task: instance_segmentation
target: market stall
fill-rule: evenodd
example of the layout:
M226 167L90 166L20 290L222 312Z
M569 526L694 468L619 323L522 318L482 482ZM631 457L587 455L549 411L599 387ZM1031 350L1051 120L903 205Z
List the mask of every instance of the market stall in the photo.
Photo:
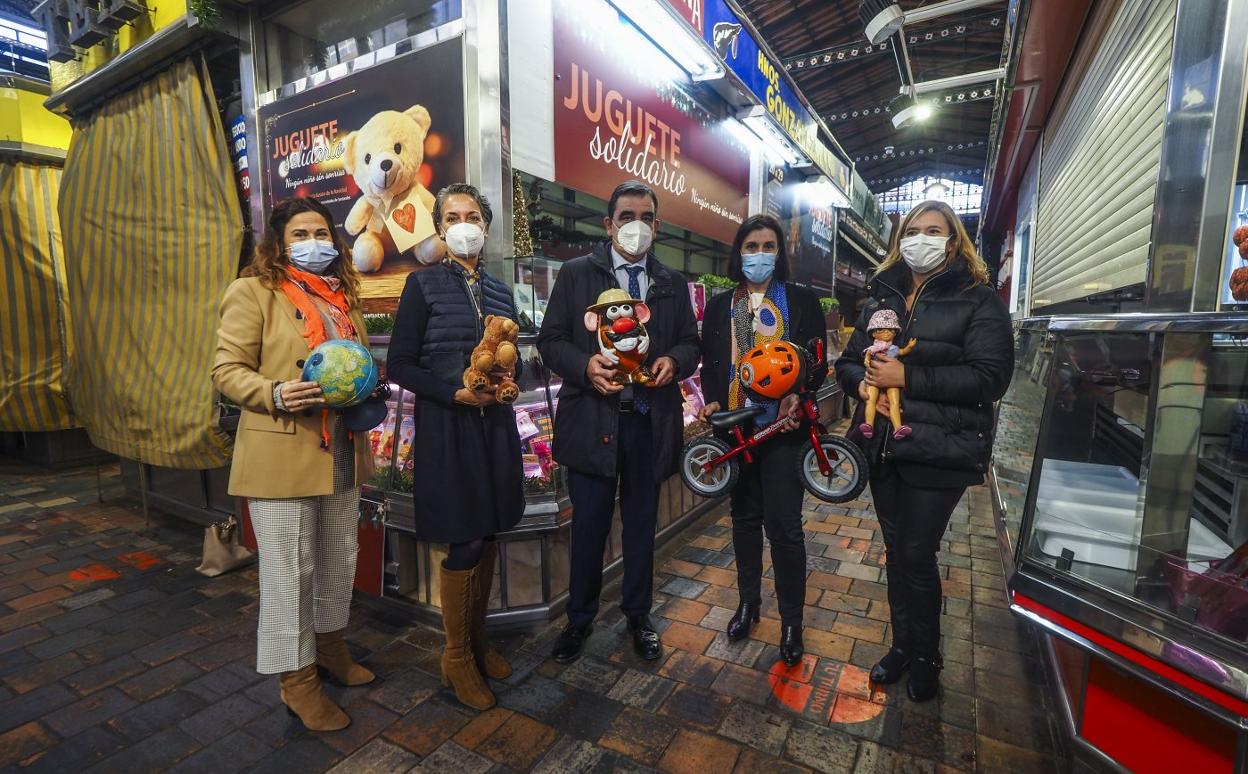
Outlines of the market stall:
M1108 770L1238 772L1248 767L1248 562L1248 464L1248 344L1242 292L1248 251L1245 98L1248 58L1241 44L1248 26L1248 2L1217 3L1200 15L1171 0L1129 0L1112 5L1067 1L1036 5L1012 22L1010 71L1028 92L999 99L985 231L1013 233L1010 304L1018 319L1014 381L1000 405L992 476L998 535L1014 613L1035 625L1075 765ZM1085 16L1096 36L1066 35L1071 19Z
M499 590L492 618L503 621L543 620L557 614L566 591L570 509L562 472L551 458L552 427L561 382L541 366L533 341L562 260L585 253L603 234L604 201L616 184L635 176L651 182L661 201L655 255L688 278L721 270L737 225L761 202L762 157L783 145L791 162L807 161L794 183L820 174L825 182L815 186L825 197L848 188L850 169L817 138L821 129L786 79L783 97L802 117L787 140L775 117L757 113L759 43L745 30L737 49L717 53L706 37L711 29L673 12L642 18L609 2L419 2L349 13L339 4L310 0L262 6L253 12L241 63L252 218L260 223L276 201L294 194L320 197L354 241L353 254L362 273L365 309L378 329L373 352L384 363L386 315L392 314L405 278L442 257L429 212L432 191L461 179L476 184L495 206L485 258L487 270L511 283L521 320L522 395L516 406L526 477L527 513L517 528L500 536ZM394 385L385 421L369 434L379 473L365 488L357 589L432 617L439 615L436 566L445 547L417 542L412 533L412 474L421 463L410 447L420 409L412 395ZM658 528L660 541L676 533L708 507L674 479L664 483ZM420 155L381 191L364 196L371 158L401 146ZM682 384L687 424L693 422L702 405L697 376ZM674 45L675 35L697 40L698 51L665 49L658 40ZM604 562L613 570L620 554L618 524ZM361 230L357 209L380 207L380 215ZM604 28L626 45L603 47L594 41ZM720 83L692 77L690 67L715 69ZM718 0L709 11L728 19L732 7ZM829 260L825 288L834 283ZM832 233L830 210L822 233Z
M109 455L93 446L72 411L67 396L66 374L72 357L64 257L57 203L71 130L69 121L46 110L43 104L52 91L47 62L47 35L18 10L0 8L0 298L6 298L4 324L0 326L0 350L8 354L0 368L0 451L35 464L50 467L68 466L109 459Z

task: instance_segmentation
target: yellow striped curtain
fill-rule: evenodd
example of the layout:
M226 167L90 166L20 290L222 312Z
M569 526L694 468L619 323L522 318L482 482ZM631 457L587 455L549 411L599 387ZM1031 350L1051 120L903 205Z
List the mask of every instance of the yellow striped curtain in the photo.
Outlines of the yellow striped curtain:
M65 365L71 350L63 301L64 269L60 231L56 215L57 192L62 172L57 166L0 157L0 361L0 430L33 432L69 429L76 426L67 400L64 382Z
M204 469L226 465L230 449L227 436L216 428L211 370L219 301L236 272L243 226L223 131L202 61L187 59L112 101L76 125L64 170L59 209L67 259L67 284L75 347L70 385L76 414L95 445L124 457L166 467Z

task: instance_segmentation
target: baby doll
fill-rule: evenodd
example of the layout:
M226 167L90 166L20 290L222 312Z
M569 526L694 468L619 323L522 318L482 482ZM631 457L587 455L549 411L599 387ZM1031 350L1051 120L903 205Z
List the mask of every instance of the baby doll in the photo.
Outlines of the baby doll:
M868 323L868 331L874 338L875 342L864 351L864 367L870 368L873 355L882 354L895 359L899 359L909 354L917 344L916 340L911 339L904 348L899 348L893 341L901 330L896 312L888 309L881 309L873 314ZM902 423L901 414L901 390L897 387L891 387L886 390L889 417L895 429L893 435L894 441L903 439L911 434L912 428ZM868 439L874 437L874 425L880 393L879 387L867 386L868 399L865 405L865 414L864 421L859 427L860 432Z

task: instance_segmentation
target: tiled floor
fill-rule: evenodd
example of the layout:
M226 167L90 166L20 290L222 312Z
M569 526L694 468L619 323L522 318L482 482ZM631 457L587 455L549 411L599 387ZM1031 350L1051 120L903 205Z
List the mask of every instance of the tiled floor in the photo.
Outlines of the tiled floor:
M955 515L942 556L946 594L944 695L939 701L914 706L900 690L872 690L865 672L890 641L878 526L867 501L836 507L808 502L807 659L792 671L777 666L779 624L772 596L753 640L731 645L721 633L737 600L727 514L718 510L667 548L659 563L657 622L667 648L659 662L640 662L631 652L618 612L604 615L581 661L565 669L545 659L557 626L503 638L517 673L496 688L500 705L484 714L466 711L437 682L440 633L358 603L353 615L353 647L381 678L369 687L330 690L354 719L350 728L334 734L307 734L281 707L274 680L254 674L255 569L210 580L195 573L201 533L176 519L157 516L148 532L136 507L124 501L115 467L98 484L94 468L54 476L0 462L0 767L50 771L408 771L500 772L521 771L824 772L1056 771L1047 712L1051 705L1028 637L1007 610L986 490L972 490Z

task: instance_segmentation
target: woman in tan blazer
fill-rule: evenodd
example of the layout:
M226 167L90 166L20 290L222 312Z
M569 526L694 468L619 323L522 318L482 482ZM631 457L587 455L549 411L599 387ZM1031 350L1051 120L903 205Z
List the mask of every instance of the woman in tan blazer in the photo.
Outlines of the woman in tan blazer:
M356 563L360 484L371 476L371 457L365 435L346 432L340 413L327 411L318 384L301 380L302 367L311 350L328 339L346 338L368 343L358 300L359 279L346 243L333 227L330 212L315 199L293 198L276 205L250 265L228 289L221 306L221 320L212 377L219 392L243 408L234 449L229 494L246 498L259 547L260 587L257 669L261 674L280 674L281 698L309 730L328 731L346 727L351 720L326 696L317 673L318 664L342 685L360 685L372 681L375 675L352 660L342 635L347 625Z

